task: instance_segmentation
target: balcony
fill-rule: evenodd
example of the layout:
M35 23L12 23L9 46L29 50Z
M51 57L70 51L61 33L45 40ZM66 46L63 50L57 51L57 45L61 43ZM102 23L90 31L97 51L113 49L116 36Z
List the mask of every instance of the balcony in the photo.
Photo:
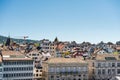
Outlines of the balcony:
M84 72L72 71L70 72L61 72L58 74L69 75L76 74L80 74Z

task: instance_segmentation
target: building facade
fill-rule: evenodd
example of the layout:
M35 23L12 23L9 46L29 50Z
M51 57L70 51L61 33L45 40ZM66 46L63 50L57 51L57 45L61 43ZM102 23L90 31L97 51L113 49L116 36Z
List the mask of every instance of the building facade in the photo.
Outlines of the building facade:
M88 64L86 62L79 60L81 59L73 58L52 58L46 62L43 62L43 79L48 80L88 80Z
M2 61L0 67L0 80L33 80L33 67L34 69L33 64L34 64L32 59L27 57L19 52L17 51L2 51L1 58ZM2 73L1 75L1 71L2 69Z
M55 54L55 44L47 39L44 39L40 41L40 46L44 52L49 52L54 58Z
M94 60L93 65L94 67L93 76L95 80L109 80L115 77L116 76L120 76L120 55L108 54L104 54L100 55L96 55L99 56L95 59L97 60Z
M2 80L3 76L3 71L2 60L2 56L0 54L0 80Z
M41 80L42 78L42 66L40 65L42 65L41 61L42 57L41 53L37 50L36 49L28 53L25 54L32 59L33 59L34 63L34 71L33 69L34 73L33 71L34 79L35 80Z

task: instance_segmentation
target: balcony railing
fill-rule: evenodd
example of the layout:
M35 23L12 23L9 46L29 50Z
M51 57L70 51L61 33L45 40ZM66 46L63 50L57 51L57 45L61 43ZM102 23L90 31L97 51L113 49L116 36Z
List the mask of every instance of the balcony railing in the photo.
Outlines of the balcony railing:
M87 71L80 71L82 72L75 71L72 71L68 72L45 72L43 73L48 75L51 74L49 75L54 74L62 75L61 74L65 75L69 75L72 74L70 75L75 74L79 74L86 73L87 75Z

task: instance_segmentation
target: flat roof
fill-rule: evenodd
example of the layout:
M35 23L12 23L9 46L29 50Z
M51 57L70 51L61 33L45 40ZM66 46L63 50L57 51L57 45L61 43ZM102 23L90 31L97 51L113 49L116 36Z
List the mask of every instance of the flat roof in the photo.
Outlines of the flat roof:
M106 61L113 60L111 61L116 60L120 60L120 54L97 54L96 60L108 60Z
M46 62L49 63L86 63L87 65L87 62L86 61L79 58L51 58Z
M18 51L2 51L2 56L3 60L31 60L33 59L29 58L20 52Z

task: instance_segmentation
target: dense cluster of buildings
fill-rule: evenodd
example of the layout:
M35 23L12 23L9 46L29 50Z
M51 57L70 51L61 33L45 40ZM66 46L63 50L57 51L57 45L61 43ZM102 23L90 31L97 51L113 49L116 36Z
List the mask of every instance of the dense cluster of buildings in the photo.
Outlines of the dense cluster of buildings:
M37 43L21 44L11 42L10 38L8 38L6 42L6 44L0 46L0 80L120 80L119 78L120 76L120 42L118 42L115 44L114 44L110 42L107 43L101 42L97 44L92 44L88 42L84 42L80 44L76 43L75 41L71 42L62 42L57 39L57 37L54 41L50 41L47 39L40 40L40 42L36 44Z

